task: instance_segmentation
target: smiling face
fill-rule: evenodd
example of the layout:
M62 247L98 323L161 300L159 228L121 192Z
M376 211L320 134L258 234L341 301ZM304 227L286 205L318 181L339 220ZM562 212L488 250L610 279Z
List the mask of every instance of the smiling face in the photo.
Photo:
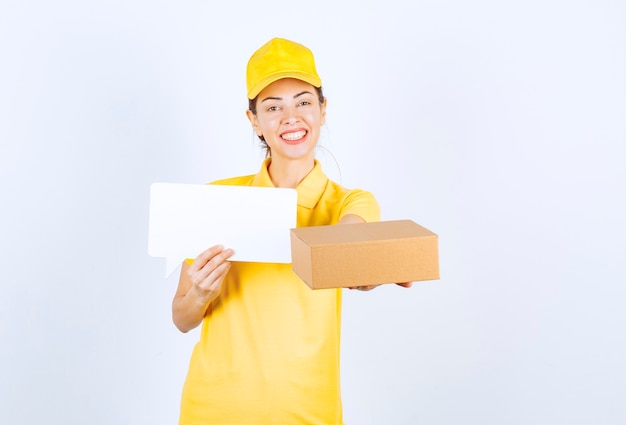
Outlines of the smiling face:
M321 104L316 88L310 84L296 79L287 78L275 81L260 92L256 100L256 114L248 109L247 114L257 136L262 137L270 150L273 161L292 160L304 161L312 163L314 158L314 149L318 141L321 127L324 123L326 111L326 99Z

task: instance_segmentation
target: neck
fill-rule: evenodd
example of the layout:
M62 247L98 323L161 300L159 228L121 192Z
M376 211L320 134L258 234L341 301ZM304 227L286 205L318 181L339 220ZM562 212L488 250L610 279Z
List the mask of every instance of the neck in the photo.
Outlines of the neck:
M271 179L275 187L284 188L296 188L299 183L309 174L314 167L315 163L313 158L305 158L297 160L287 160L279 158L272 158L268 170Z

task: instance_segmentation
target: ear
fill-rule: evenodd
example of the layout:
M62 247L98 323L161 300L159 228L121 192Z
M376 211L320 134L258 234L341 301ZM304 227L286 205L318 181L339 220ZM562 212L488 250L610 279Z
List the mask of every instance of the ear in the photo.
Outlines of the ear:
M257 116L248 109L247 111L246 109L246 115L251 124L251 125L257 136L261 137L262 133L259 127L258 120Z
M320 126L322 126L325 124L326 112L327 102L327 98L324 98L324 100L320 105L321 114L320 119Z

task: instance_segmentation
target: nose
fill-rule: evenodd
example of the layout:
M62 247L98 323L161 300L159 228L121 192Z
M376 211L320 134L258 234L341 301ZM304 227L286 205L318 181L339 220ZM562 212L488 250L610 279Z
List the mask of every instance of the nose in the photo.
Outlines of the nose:
M283 123L284 123L288 125L292 125L298 122L300 118L299 115L298 109L294 106L284 107Z

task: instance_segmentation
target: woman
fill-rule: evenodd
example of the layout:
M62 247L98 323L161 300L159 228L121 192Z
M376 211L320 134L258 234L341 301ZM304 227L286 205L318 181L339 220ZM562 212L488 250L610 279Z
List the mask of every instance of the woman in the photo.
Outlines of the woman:
M182 395L180 425L201 424L310 424L339 425L343 424L339 381L339 353L341 289L312 291L292 272L290 264L228 262L233 250L215 245L201 253L194 261L183 264L178 288L173 301L173 321L181 331L186 332L202 323L200 340L194 349ZM314 157L314 149L326 117L326 103L312 53L308 48L288 40L276 38L271 40L254 53L248 62L247 77L249 108L246 112L253 129L266 148L267 157L257 174L219 181L215 184L296 188L298 195L297 226L307 226L350 223L379 220L379 207L373 195L361 190L348 190L329 180Z

